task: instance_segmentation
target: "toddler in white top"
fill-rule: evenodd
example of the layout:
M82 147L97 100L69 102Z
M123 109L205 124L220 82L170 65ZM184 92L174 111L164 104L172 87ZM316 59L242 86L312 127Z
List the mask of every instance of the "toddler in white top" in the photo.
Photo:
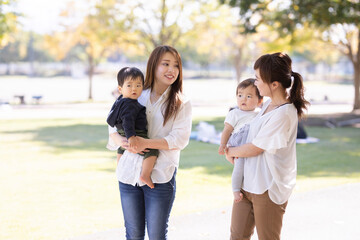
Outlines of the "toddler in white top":
M246 143L249 127L248 123L258 114L254 111L262 102L262 96L260 96L259 92L255 84L255 79L249 78L239 83L236 90L237 102L238 109L237 107L229 111L224 122L224 128L222 133L220 146L218 151L220 155L223 155L227 145L232 146L238 146ZM232 175L232 186L234 197L234 201L237 202L241 201L243 197L241 191L243 180L244 163L242 158L236 158L233 163L234 167Z

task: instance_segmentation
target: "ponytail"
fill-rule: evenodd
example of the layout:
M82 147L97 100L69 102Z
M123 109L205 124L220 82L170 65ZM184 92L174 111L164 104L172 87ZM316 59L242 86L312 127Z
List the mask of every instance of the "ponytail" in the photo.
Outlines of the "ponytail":
M307 109L307 105L309 105L309 103L304 97L304 89L302 76L299 73L295 72L291 72L291 76L293 79L293 83L291 88L290 93L289 99L291 103L293 103L297 110L298 116L300 118L302 118L305 110Z
M285 90L291 87L290 92L289 100L296 108L298 117L301 118L306 110L309 103L304 97L304 89L302 76L298 73L291 70L292 60L287 54L278 52L271 54L266 54L257 59L254 65L254 70L259 69L261 78L265 83L270 84L276 81L280 83Z

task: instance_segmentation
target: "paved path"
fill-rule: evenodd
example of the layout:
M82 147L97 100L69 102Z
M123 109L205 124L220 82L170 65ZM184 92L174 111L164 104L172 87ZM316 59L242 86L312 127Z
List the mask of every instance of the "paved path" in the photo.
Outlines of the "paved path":
M289 202L285 216L282 234L282 239L289 240L336 240L340 239L349 240L356 240L360 239L360 183L354 183L303 193L297 193L293 194ZM204 212L172 217L170 221L169 236L169 240L225 240L229 239L229 229L231 210L231 206ZM115 240L124 239L124 228L120 228L85 236L74 238L68 240ZM256 234L252 240L257 240Z

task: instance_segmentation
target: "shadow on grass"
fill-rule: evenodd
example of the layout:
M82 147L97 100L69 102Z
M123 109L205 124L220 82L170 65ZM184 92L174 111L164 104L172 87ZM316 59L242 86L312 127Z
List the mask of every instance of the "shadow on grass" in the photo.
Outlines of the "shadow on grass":
M334 129L315 127L305 127L309 136L319 138L320 142L312 144L302 145L297 145L298 171L299 177L347 177L347 176L360 178L360 128L338 128ZM107 142L108 136L106 124L96 124L76 123L66 125L60 124L53 126L41 126L30 130L8 131L1 131L6 134L27 134L31 135L33 141L41 142L50 148L56 154L86 151L101 152L108 157L108 151L105 147ZM191 140L189 145L181 152L180 169L190 169L199 167L203 169L204 173L222 176L230 176L232 171L232 165L226 161L225 157L218 154L218 146L213 144L199 142ZM217 126L216 128L220 131L223 125L223 118L215 118L206 121ZM105 169L104 167L103 171L113 171L113 169ZM195 120L193 124L195 125L201 120Z
M4 133L11 134L31 134L33 137L33 141L37 141L42 142L47 145L53 148L57 152L82 151L107 151L106 146L108 138L107 125L79 124L74 124L72 125L55 126L51 126L41 127L33 130L19 131L3 131Z
M309 136L319 138L321 142L306 145L298 144L297 147L298 177L353 177L360 178L360 128L340 128L334 129L314 127L305 128ZM181 155L180 168L185 169L189 169L195 167L202 167L207 174L214 174L222 176L230 176L232 171L232 165L226 161L225 157L217 154L218 145L192 141L190 143L186 149L182 151Z

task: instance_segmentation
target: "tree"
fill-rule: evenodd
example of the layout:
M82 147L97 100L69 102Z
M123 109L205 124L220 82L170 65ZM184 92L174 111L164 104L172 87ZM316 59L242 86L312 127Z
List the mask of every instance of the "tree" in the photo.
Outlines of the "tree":
M20 40L15 40L4 45L0 50L0 62L6 64L7 64L7 68L6 73L7 75L12 74L11 69L11 64L15 62L17 62L21 60L25 57L26 53L26 43L22 42L23 38L19 38L15 37L15 39L19 39Z
M216 59L225 58L229 55L229 48L227 44L224 44L231 30L231 19L233 16L230 12L231 8L224 6L219 6L218 0L204 1L206 0L196 1L191 0L177 1L166 0L148 1L144 1L138 0L133 2L136 6L135 30L138 34L138 47L142 46L146 53L150 53L157 45L170 45L176 47L182 54L182 56L187 56L191 58L192 62L198 62L201 66L206 67Z
M16 31L18 23L17 19L19 14L11 10L11 6L14 2L14 0L0 0L0 49L4 46L9 42L10 38L10 34Z
M197 6L190 6L193 12L191 14L188 19L192 28L188 28L188 31L184 33L182 38L180 40L181 50L189 56L191 57L191 61L199 63L202 68L208 68L211 63L218 62L227 62L231 57L233 53L233 42L231 38L234 29L233 26L237 16L231 13L231 9L226 6L219 6L218 1L208 1L199 3Z
M123 30L124 28L125 20L118 21L116 17L118 13L114 7L116 2L112 0L104 0L97 4L91 14L86 17L84 21L76 30L76 35L80 44L85 48L86 59L88 66L89 88L88 100L92 100L92 80L96 67L104 57L108 56L115 48L115 44L118 42L119 36L124 35L119 33L119 29Z
M346 0L342 1L332 0L325 0L321 1L313 0L293 0L289 1L251 0L244 1L238 0L220 0L221 3L226 3L232 6L240 7L240 15L245 21L245 32L256 32L259 26L264 24L274 27L281 37L293 37L295 32L303 28L311 28L315 29L321 33L320 37L322 41L328 42L335 45L340 52L346 56L351 61L354 71L353 79L355 95L353 109L360 109L360 15L360 7L359 0Z
M23 61L26 62L30 62L31 70L30 74L33 76L36 74L34 67L34 62L38 61L42 62L53 61L48 52L43 49L44 39L42 35L37 34L33 32L20 31L15 32L11 34L11 41L6 44L0 51L0 62L7 64L7 69L6 74L13 74L11 66L12 63Z
M88 99L92 101L92 81L95 71L97 65L124 44L132 42L133 35L132 30L132 20L133 18L132 9L128 6L126 1L116 0L102 0L90 7L89 13L80 24L75 26L63 24L65 31L55 33L51 35L47 36L48 41L47 45L51 52L59 60L64 59L74 48L79 49L80 46L85 52L80 58L87 62L88 68L89 88ZM70 2L68 8L61 13L64 18L71 18L74 13L73 2Z

